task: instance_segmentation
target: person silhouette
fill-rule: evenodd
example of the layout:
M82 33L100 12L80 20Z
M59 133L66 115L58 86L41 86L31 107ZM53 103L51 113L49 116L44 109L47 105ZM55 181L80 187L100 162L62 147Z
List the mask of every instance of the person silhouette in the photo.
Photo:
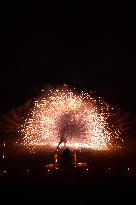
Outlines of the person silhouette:
M57 149L61 148L60 147L60 144L64 143L64 148L66 148L67 139L66 138L66 130L64 128L61 132L60 136L60 140L58 144Z

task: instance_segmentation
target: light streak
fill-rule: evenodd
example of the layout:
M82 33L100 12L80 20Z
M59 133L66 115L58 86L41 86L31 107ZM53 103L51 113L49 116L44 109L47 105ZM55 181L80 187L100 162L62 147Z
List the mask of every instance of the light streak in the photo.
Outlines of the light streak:
M54 156L55 160L55 164L56 163L58 162L58 157L57 152Z

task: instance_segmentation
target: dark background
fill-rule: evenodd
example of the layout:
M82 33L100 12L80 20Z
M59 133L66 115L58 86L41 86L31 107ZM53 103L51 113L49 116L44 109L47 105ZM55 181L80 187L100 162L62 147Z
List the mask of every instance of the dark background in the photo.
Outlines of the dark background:
M90 1L90 3L83 1L79 1L75 3L72 1L65 2L51 1L32 1L6 2L1 5L1 23L0 27L1 31L0 58L0 99L1 101L0 112L4 112L15 106L22 104L29 99L37 95L41 89L50 84L57 85L63 83L69 84L76 87L80 90L88 91L92 90L110 103L119 106L124 110L136 114L135 79L135 19L133 5L128 5L127 1L108 1Z
M79 90L90 91L94 91L108 102L136 115L136 100L135 87L136 83L135 74L135 49L136 45L135 34L136 28L135 7L126 1L116 0L112 1L108 0L88 1L79 1L75 3L69 0L68 2L49 1L25 1L3 1L0 6L0 113L8 111L12 108L22 104L29 99L38 95L41 89L49 85L58 85L64 83L74 86ZM74 187L69 181L67 186L65 199L69 198L67 191L72 185L74 194L77 187L79 191L78 197L85 196L80 192L88 190L89 201L93 198L102 200L101 195L107 199L111 197L110 201L117 199L116 189L120 198L128 197L130 201L135 190L135 185L136 177L131 179L127 178L123 184L120 178L113 177L111 182L109 180L101 182L98 178L98 184L94 179L94 184L90 181L86 181L76 182ZM17 199L19 195L23 201L23 191L29 193L26 197L30 198L34 201L37 196L38 202L42 195L32 194L39 189L44 191L43 198L44 204L47 200L47 191L50 193L52 198L56 199L52 193L52 184L56 187L54 193L58 190L57 195L60 200L61 191L65 189L66 185L60 189L56 186L63 185L59 180L55 185L53 179L48 191L48 186L45 187L45 181L33 178L29 180L22 178L22 181L15 180L11 176L11 180L4 180L1 184L1 190L6 193L6 197L4 197L4 203L7 198L11 200L14 196L8 198L7 191L11 192L13 190ZM126 163L126 168L128 165L126 159L121 160ZM135 138L132 142L134 148L131 153L135 150L134 144ZM14 161L10 160L11 166ZM19 190L20 195L16 194Z

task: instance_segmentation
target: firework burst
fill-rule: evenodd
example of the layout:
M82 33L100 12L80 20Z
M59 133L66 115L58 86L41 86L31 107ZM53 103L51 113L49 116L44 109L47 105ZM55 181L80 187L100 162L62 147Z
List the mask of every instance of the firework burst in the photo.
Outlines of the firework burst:
M115 129L115 127L108 122L110 114L110 106L102 101L99 97L98 101L96 100L87 93L82 92L79 94L74 90L70 90L65 84L62 88L56 89L52 89L48 91L43 91L42 95L39 99L35 100L34 107L28 117L25 121L21 127L21 133L23 136L23 144L32 150L40 146L44 146L48 148L56 148L61 140L61 138L65 138L67 141L66 145L72 149L85 149L102 150L106 150L111 149L113 140L119 138L120 129ZM60 148L64 144L60 143Z

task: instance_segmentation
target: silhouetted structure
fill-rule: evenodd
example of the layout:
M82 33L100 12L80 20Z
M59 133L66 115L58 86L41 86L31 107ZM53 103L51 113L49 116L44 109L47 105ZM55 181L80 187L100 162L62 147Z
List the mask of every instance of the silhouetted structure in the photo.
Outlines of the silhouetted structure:
M67 166L72 165L72 158L73 160L72 155L69 149L67 148L63 151L62 156L62 166Z

